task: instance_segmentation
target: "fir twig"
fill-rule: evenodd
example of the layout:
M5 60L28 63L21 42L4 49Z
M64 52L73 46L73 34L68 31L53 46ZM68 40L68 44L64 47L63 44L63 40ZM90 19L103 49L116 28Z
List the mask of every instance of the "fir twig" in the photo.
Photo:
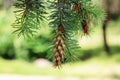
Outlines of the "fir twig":
M17 29L13 32L17 32L19 36L24 35L22 36L26 36L28 37L33 36L36 31L36 30L40 28L40 22L45 18L44 14L46 14L44 3L42 0L17 0L17 1L14 6L18 9L20 10L15 11L16 16L16 20L14 24L13 25L14 29L15 28Z

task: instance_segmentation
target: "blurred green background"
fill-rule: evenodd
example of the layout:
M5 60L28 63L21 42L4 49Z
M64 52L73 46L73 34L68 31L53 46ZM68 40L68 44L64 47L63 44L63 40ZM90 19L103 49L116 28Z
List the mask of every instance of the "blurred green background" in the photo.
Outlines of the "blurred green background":
M108 20L109 20L106 24L106 30L107 48L109 48L109 51L106 50L106 45L104 44L103 31L103 24L96 25L92 31L91 32L89 36L83 36L79 35L78 38L78 42L81 47L81 52L79 52L75 55L78 57L78 60L70 63L63 64L61 69L54 68L52 65L52 59L49 58L50 55L48 50L50 46L50 29L48 23L44 22L42 24L43 27L39 30L37 35L31 39L26 39L22 37L18 37L17 35L12 33L15 29L11 26L14 21L15 21L15 17L13 11L15 10L13 6L11 6L14 1L15 0L0 0L0 74L12 74L27 75L48 76L54 76L51 78L58 77L55 79L45 79L48 80L66 80L68 79L64 79L71 77L67 80L80 80L82 78L88 78L88 80L92 78L97 78L101 80L101 78L104 78L104 80L120 79L120 0L103 0L103 3L102 1L94 0L95 4L102 6L104 10L105 9L108 14L109 18ZM40 80L44 80L42 79L37 79ZM107 3L104 1L108 1ZM2 80L1 77L0 80Z

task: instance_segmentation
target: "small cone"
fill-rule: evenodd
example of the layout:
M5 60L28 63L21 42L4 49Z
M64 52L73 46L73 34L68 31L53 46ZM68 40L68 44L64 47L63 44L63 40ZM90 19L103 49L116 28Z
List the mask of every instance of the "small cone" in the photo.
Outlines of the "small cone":
M75 10L77 14L79 11L79 7L80 9L81 5L82 4L79 3L75 4Z
M83 21L82 24L82 26L84 34L89 34L89 22L85 21Z

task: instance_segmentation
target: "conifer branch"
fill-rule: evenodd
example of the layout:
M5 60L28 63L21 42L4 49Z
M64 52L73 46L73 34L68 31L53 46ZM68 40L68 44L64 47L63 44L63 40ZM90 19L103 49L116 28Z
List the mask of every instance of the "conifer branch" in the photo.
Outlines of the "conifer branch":
M15 28L17 29L13 32L17 32L19 36L24 35L22 36L26 36L28 37L33 36L36 31L36 30L40 28L40 22L44 19L45 19L44 13L45 15L46 13L44 3L42 0L17 0L17 1L14 6L19 10L15 11L16 19L15 23L13 25L14 29Z
M73 14L69 14L68 12L71 12L70 6L69 2L68 2L64 0L58 0L57 4L58 2L56 9L57 7L56 11L53 11L56 13L54 13L49 17L54 20L50 23L55 24L55 26L53 26L54 28L57 24L57 30L54 31L56 31L54 41L54 66L59 67L62 62L64 62L64 58L66 58L67 61L68 59L68 58L72 56L72 54L69 48L67 48L71 46L70 45L68 46L67 47L68 43L66 42L69 42L69 44L75 43L71 41L73 40L69 38L73 36L71 35L72 31L74 31L74 28L71 27L74 27L73 18L74 17ZM76 45L77 44L73 45L71 45L75 47ZM70 17L72 18L68 18L68 16ZM70 24L71 23L73 24Z
M92 4L91 0L49 0L51 1L47 2L51 4L49 8L49 9L51 12L50 16L49 17L50 21L49 22L50 25L53 30L51 35L54 34L53 38L52 36L52 40L53 44L52 45L54 61L54 66L59 67L61 64L62 63L69 59L71 60L73 55L74 55L78 52L79 54L80 50L80 45L79 47L75 38L74 40L74 37L80 29L80 32L83 31L83 33L88 35L89 33L90 24L94 21L99 20L100 20L103 15L104 11ZM36 30L40 28L41 20L42 22L45 18L46 11L45 2L42 0L17 0L17 2L15 5L15 7L19 10L15 11L16 15L16 20L14 24L12 25L17 29L13 32L18 32L19 35L23 35L28 37L32 35L36 32Z
M58 20L59 18L58 22L59 22L56 32L56 37L54 39L54 66L58 66L58 68L63 60L64 62L64 55L65 41L64 30L62 22L62 9L61 2L62 1L58 0L58 16L59 14L58 18L59 16Z

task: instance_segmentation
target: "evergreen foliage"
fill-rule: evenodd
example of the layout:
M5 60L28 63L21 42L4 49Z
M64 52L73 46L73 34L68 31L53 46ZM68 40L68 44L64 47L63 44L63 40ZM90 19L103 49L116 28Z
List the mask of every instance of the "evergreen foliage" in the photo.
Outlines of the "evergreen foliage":
M47 0L47 2L51 5L47 8L50 10L49 23L52 29L52 33L50 34L54 35L52 37L53 44L52 45L52 53L55 53L51 56L54 58L54 66L60 66L61 63L68 60L73 59L71 58L76 52L80 52L77 50L80 50L76 40L75 37L76 34L78 34L78 32L86 34L89 34L90 26L92 23L98 21L96 20L101 20L104 12L95 5L94 4L93 5L91 0ZM19 33L19 35L27 35L28 37L31 35L39 28L41 20L43 20L43 18L45 18L46 11L45 2L46 4L45 0L17 0L15 7L19 9L20 10L16 11L16 20L14 24L12 25L17 29L14 31Z
M33 35L40 26L40 22L45 18L44 15L45 14L46 14L45 8L43 0L17 0L17 1L14 6L19 10L13 12L17 13L16 14L16 20L14 24L13 23L13 27L14 27L17 29L13 32L18 32L20 37L20 35L21 35L29 37Z

